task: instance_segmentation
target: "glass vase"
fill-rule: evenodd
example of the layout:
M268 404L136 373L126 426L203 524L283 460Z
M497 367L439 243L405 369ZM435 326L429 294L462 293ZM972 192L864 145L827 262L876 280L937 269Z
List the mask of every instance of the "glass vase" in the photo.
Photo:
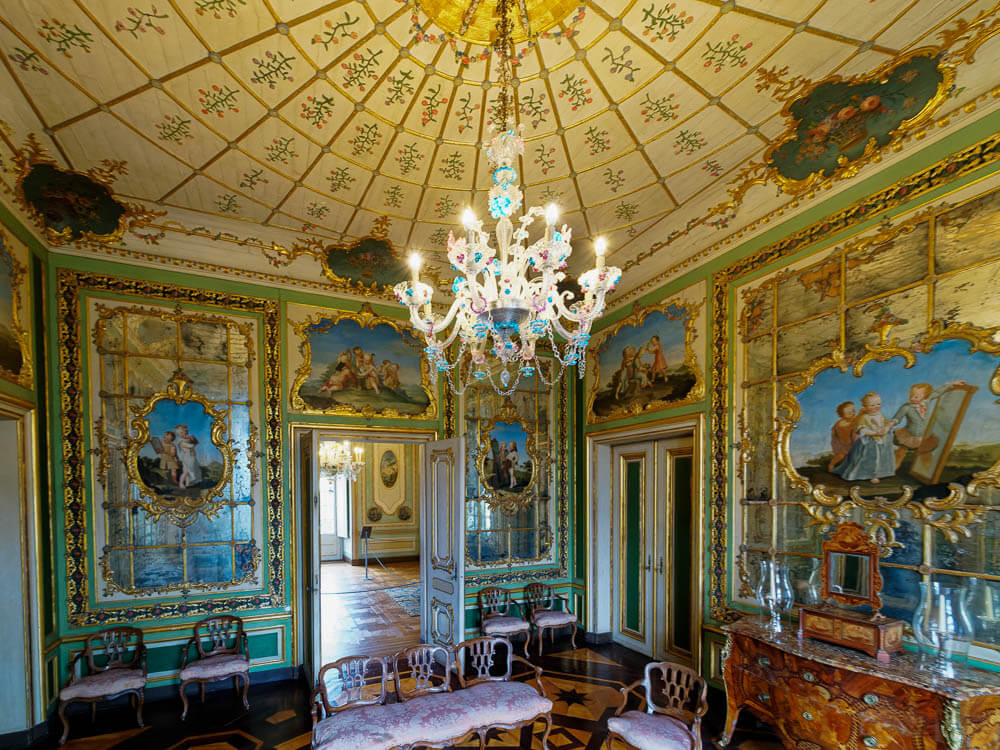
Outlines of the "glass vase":
M920 582L921 600L916 610L913 625L914 633L926 662L936 673L950 677L955 676L956 665L965 664L974 634L974 629L968 606L970 590L966 585L947 585L940 582Z
M812 558L811 571L807 583L804 598L804 602L809 605L819 605L822 601L822 592L821 569L822 560L818 558Z
M758 604L767 615L766 621L769 629L773 632L778 632L782 630L781 614L782 610L790 610L794 604L794 596L789 577L788 567L783 561L766 558L760 561L760 573L756 593Z

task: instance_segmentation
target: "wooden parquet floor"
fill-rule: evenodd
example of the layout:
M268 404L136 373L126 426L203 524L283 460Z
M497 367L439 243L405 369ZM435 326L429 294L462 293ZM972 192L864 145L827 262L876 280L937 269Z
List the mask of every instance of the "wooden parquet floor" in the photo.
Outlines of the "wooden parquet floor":
M387 563L388 573L376 564L369 569L370 580L363 580L364 568L344 563L327 563L322 566L321 579L322 661L328 662L344 656L359 654L386 656L420 642L420 618L409 616L385 590L419 580L419 562Z

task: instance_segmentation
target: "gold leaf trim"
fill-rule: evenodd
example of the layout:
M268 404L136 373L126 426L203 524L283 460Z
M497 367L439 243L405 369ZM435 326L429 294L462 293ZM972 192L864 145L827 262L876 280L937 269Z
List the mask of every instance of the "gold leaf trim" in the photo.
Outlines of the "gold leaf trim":
M47 152L34 133L29 133L22 149L12 149L16 175L14 198L42 232L49 243L57 246L72 243L80 247L99 248L109 244L121 242L126 231L148 226L156 218L166 216L166 212L149 209L139 204L124 201L114 196L112 185L117 178L127 173L126 161L102 159L102 167L95 167L83 172L62 167ZM42 214L24 197L23 182L37 164L47 164L62 172L86 177L108 188L111 199L125 209L118 220L116 229L108 234L97 234L88 231L75 238L70 227L59 230L52 229L46 222Z
M483 496L490 508L512 515L525 508L536 498L535 481L541 467L534 437L535 421L520 416L513 402L507 398L501 408L486 424L486 428L480 430L477 461L477 467L483 491ZM487 475L486 462L490 447L490 436L497 423L518 424L525 433L525 451L531 460L531 475L524 490L514 492L490 487L484 479Z

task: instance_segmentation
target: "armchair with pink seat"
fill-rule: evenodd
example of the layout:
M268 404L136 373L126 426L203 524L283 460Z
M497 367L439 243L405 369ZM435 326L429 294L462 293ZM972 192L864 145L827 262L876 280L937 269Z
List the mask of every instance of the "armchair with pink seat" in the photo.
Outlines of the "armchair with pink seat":
M216 615L195 623L193 635L182 648L183 659L180 674L180 696L183 704L182 721L186 718L188 710L188 700L185 690L187 685L193 682L200 683L202 703L205 699L205 684L232 678L238 694L240 680L242 680L242 700L245 709L249 710L247 695L249 680L249 660L248 641L241 618L231 615ZM196 647L197 655L195 660L188 662L192 645Z
M541 657L543 636L546 629L550 630L550 640L554 641L555 630L569 626L571 630L571 638L572 648L576 648L575 642L577 617L570 609L569 601L563 596L555 592L551 585L536 582L528 584L525 588L525 602L527 606L531 623L536 628L539 646L538 653ZM561 601L562 609L556 609Z
M525 657L529 656L528 651L531 624L523 618L512 613L512 609L516 606L520 607L517 602L512 600L509 590L499 587L485 587L478 592L478 603L480 614L480 630L484 636L499 636L508 638L518 633L523 633L526 637L524 648Z
M706 681L696 672L686 667L668 662L651 662L646 665L644 678L621 690L622 702L615 715L608 720L607 749L612 750L612 739L618 739L639 750L702 750L701 721L708 709ZM645 711L636 710L623 713L629 694L640 686L644 688L643 702L647 705Z
M91 702L92 721L96 712L96 703L128 694L136 706L136 716L139 727L143 727L142 712L147 675L146 668L146 649L144 645L142 631L132 627L120 626L99 631L86 637L84 648L70 661L68 681L60 691L58 713L64 728L59 744L65 743L69 732L69 724L64 712L71 702ZM85 673L77 677L76 672L77 663L85 659L87 665Z

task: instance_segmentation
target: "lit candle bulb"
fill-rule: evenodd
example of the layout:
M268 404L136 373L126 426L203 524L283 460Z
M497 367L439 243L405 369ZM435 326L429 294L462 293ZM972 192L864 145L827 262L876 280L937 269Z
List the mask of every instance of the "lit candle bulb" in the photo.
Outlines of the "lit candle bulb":
M595 240L594 249L596 257L596 266L598 270L603 270L605 266L605 260L606 242L603 237L599 237Z
M419 272L422 262L419 253L414 252L409 255L409 264L411 271L411 279L414 290L416 293L416 287L419 281Z
M545 213L546 225L546 240L551 241L554 234L554 225L558 217L559 213L558 207L554 203L550 203L546 208Z
M466 236L467 242L471 248L473 244L473 225L476 218L474 213L470 208L466 208L462 215L462 223L466 230Z

